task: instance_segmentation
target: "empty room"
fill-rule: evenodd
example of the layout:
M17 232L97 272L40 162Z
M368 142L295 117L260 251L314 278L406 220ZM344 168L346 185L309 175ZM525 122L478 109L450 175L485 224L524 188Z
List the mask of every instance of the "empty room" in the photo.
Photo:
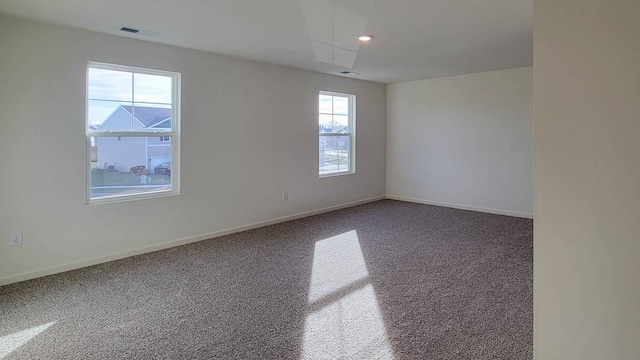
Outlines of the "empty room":
M640 141L640 2L625 0L208 0L0 0L0 325L0 359L392 359L637 360L640 353Z

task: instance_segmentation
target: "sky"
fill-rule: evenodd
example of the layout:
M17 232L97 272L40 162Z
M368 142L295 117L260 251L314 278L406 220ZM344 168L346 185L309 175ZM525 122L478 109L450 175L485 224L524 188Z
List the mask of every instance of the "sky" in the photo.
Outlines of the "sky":
M98 69L89 67L88 76L88 116L90 125L99 125L120 105L133 105L171 108L172 99L172 77Z
M319 95L319 124L322 126L348 126L349 97L332 96L326 95Z

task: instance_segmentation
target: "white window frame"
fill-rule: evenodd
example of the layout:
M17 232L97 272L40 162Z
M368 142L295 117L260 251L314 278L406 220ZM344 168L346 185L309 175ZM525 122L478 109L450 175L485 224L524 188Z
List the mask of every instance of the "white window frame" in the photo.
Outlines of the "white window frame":
M89 61L87 65L86 73L85 116L86 151L87 155L86 168L86 205L120 202L178 195L180 195L180 106L181 74L176 72L96 62ZM162 129L155 129L151 131L118 131L110 130L106 131L94 130L89 127L89 71L92 68L105 70L122 71L142 74L172 77L172 130ZM116 195L91 199L91 137L105 137L153 137L155 136L169 136L171 140L171 189L134 194Z
M318 108L316 120L316 132L319 125L319 116L327 113L320 113L319 104L319 95L345 97L349 98L349 133L341 133L343 134L334 133L318 134L318 155L320 151L320 137L345 136L349 136L350 149L349 150L349 164L350 162L349 170L345 171L335 172L323 174L320 174L320 165L318 160L317 168L319 177L323 178L354 174L356 173L356 94L351 94L328 91L320 91L317 98L318 100ZM332 110L332 116L333 114L333 108Z

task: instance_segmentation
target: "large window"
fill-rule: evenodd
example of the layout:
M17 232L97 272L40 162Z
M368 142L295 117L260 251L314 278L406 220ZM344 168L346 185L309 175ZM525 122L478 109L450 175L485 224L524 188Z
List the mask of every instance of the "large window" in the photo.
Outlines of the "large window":
M319 95L319 176L321 177L355 173L355 95L344 94L322 91Z
M179 193L179 134L180 117L179 104L180 74L171 72L89 62L87 72L87 103L86 124L88 171L87 199L89 203L108 202L175 194Z

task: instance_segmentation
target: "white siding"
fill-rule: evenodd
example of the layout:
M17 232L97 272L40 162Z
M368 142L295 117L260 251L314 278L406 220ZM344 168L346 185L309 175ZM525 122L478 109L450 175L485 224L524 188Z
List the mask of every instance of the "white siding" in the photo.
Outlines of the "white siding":
M145 138L137 137L101 137L98 142L97 153L98 160L97 163L99 168L102 169L110 165L114 165L116 170L126 172L130 171L131 167L140 165L147 166L145 147L146 145Z

